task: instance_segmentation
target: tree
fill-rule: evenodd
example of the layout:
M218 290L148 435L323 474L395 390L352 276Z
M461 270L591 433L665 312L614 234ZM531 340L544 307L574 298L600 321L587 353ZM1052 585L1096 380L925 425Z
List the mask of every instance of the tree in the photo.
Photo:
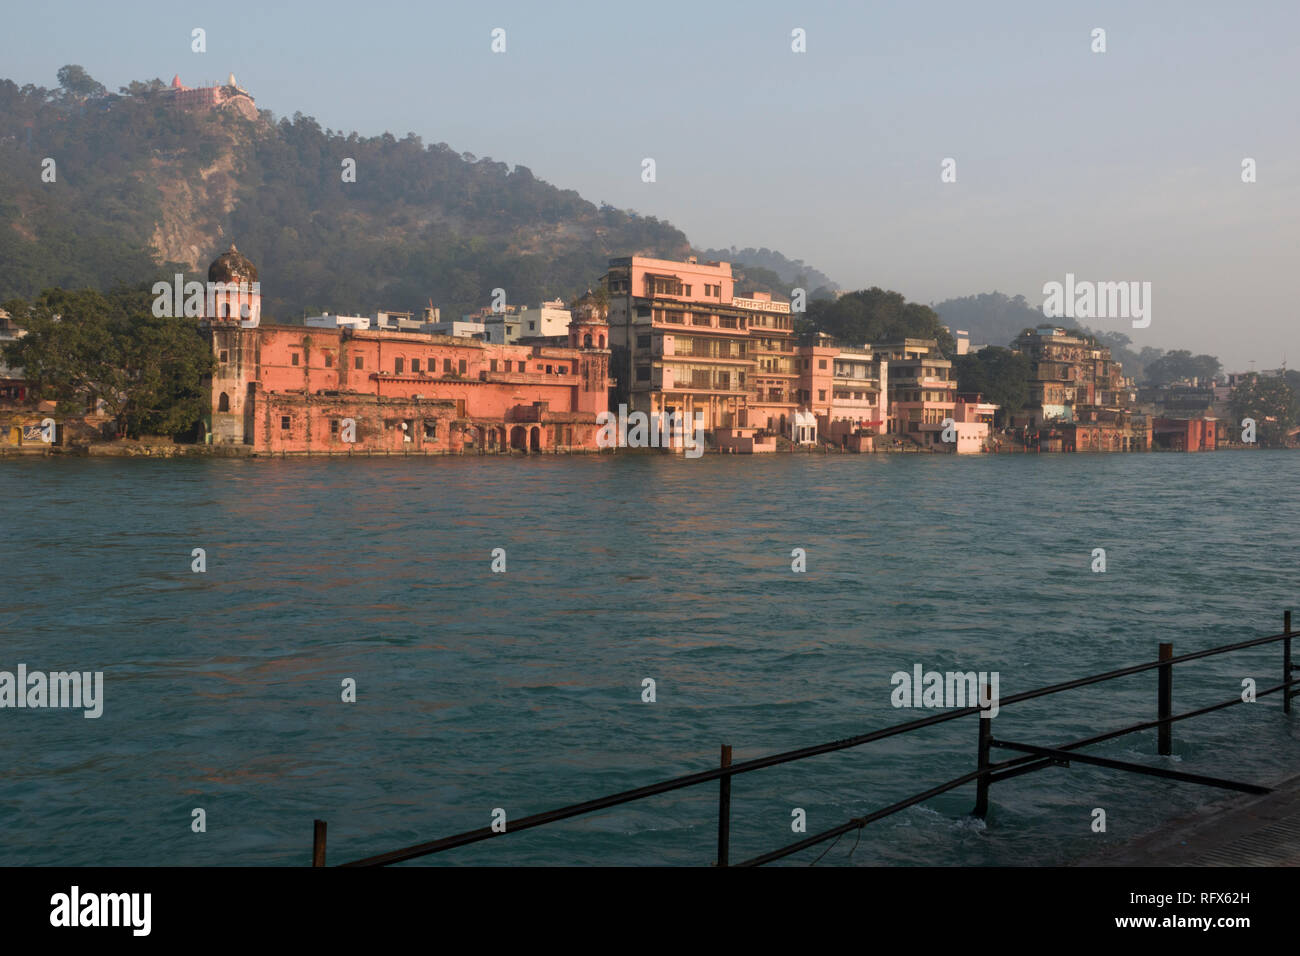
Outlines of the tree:
M119 92L123 95L138 96L160 91L166 89L166 84L159 78L155 78L146 82L132 80L126 87L119 87Z
M905 338L935 339L944 356L953 356L956 350L955 339L940 321L938 315L927 306L908 302L901 293L874 288L848 293L832 301L815 300L810 303L807 314L809 328L829 335L844 344L852 344L899 342Z
M975 353L957 357L954 361L959 393L979 392L986 401L999 405L994 424L1002 425L1029 402L1032 365L1027 355L997 346L988 346Z
M1205 354L1193 356L1189 350L1170 350L1146 365L1144 375L1146 385L1161 385L1195 378L1204 382L1211 380L1218 376L1222 370L1221 364L1216 357Z
M6 362L22 367L37 396L55 401L63 414L75 413L101 400L116 422L118 437L146 434L177 435L193 427L205 411L200 379L212 371L211 352L192 319L154 317L151 293L144 287L101 293L94 290L47 290L31 304L18 299L5 305L12 318L27 334L4 346Z
M1230 401L1235 420L1239 424L1243 418L1252 418L1256 423L1256 441L1264 447L1280 447L1285 444L1288 433L1294 428L1300 412L1295 393L1286 380L1280 377L1264 377L1254 372L1241 381L1232 391Z
M71 99L79 101L105 95L107 91L103 84L96 81L79 65L68 64L57 70L57 78L65 96Z

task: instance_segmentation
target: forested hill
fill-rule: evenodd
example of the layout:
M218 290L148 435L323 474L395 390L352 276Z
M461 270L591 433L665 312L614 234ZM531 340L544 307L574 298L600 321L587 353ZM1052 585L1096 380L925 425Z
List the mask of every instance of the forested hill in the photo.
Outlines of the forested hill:
M321 128L315 119L299 114L278 121L266 110L251 119L231 109L189 114L168 107L157 80L111 94L77 67L64 67L56 90L0 80L0 263L0 302L53 286L100 288L155 279L175 271L198 272L233 240L261 268L264 315L287 321L306 312L368 312L378 309L417 310L431 299L448 317L486 304L499 286L515 304L578 294L603 273L610 257L640 254L682 259L693 251L685 234L665 221L593 203L534 177L528 169L456 152L446 144L424 145L416 135L364 137ZM765 261L739 265L746 287L788 295L789 285L767 265L790 260L764 249ZM355 160L355 182L344 182L344 160Z

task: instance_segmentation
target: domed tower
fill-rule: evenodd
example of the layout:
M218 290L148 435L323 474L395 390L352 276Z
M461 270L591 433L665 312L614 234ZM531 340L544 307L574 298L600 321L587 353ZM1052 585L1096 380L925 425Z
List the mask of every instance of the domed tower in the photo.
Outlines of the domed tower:
M580 385L575 410L591 414L593 422L600 412L607 411L609 406L609 325L607 321L608 305L604 297L595 295L590 290L573 304L569 332L569 347L585 351L579 362Z
M254 436L260 366L259 332L255 331L260 323L260 286L258 270L232 243L229 249L216 258L209 267L203 324L211 340L215 369L207 383L210 403L207 423L210 442L216 444L251 444Z
M260 322L260 284L258 269L247 257L240 253L232 241L228 250L216 258L209 266L205 316L211 324L234 325L244 328L257 328Z
M608 349L609 327L607 320L608 304L589 291L574 303L569 329L569 345L573 348L596 349Z

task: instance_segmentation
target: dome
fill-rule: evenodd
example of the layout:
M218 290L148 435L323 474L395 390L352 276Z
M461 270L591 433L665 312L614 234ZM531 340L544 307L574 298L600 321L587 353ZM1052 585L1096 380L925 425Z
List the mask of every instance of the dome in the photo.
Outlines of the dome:
M571 311L574 323L605 323L608 310L607 302L590 290L574 302Z
M233 242L229 249L212 262L208 271L208 281L213 282L229 283L242 281L251 282L258 282L258 270L248 258L238 251Z

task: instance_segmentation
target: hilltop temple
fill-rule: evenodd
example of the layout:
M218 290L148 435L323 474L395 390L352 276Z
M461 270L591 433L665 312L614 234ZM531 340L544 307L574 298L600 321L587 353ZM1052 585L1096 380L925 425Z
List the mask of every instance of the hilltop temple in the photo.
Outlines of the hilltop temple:
M247 119L254 120L257 116L257 110L253 96L237 84L234 74L230 73L226 84L194 88L187 87L181 83L179 75L175 75L170 85L164 93L158 94L168 96L170 104L175 108L187 110L210 110L222 108L234 109Z

